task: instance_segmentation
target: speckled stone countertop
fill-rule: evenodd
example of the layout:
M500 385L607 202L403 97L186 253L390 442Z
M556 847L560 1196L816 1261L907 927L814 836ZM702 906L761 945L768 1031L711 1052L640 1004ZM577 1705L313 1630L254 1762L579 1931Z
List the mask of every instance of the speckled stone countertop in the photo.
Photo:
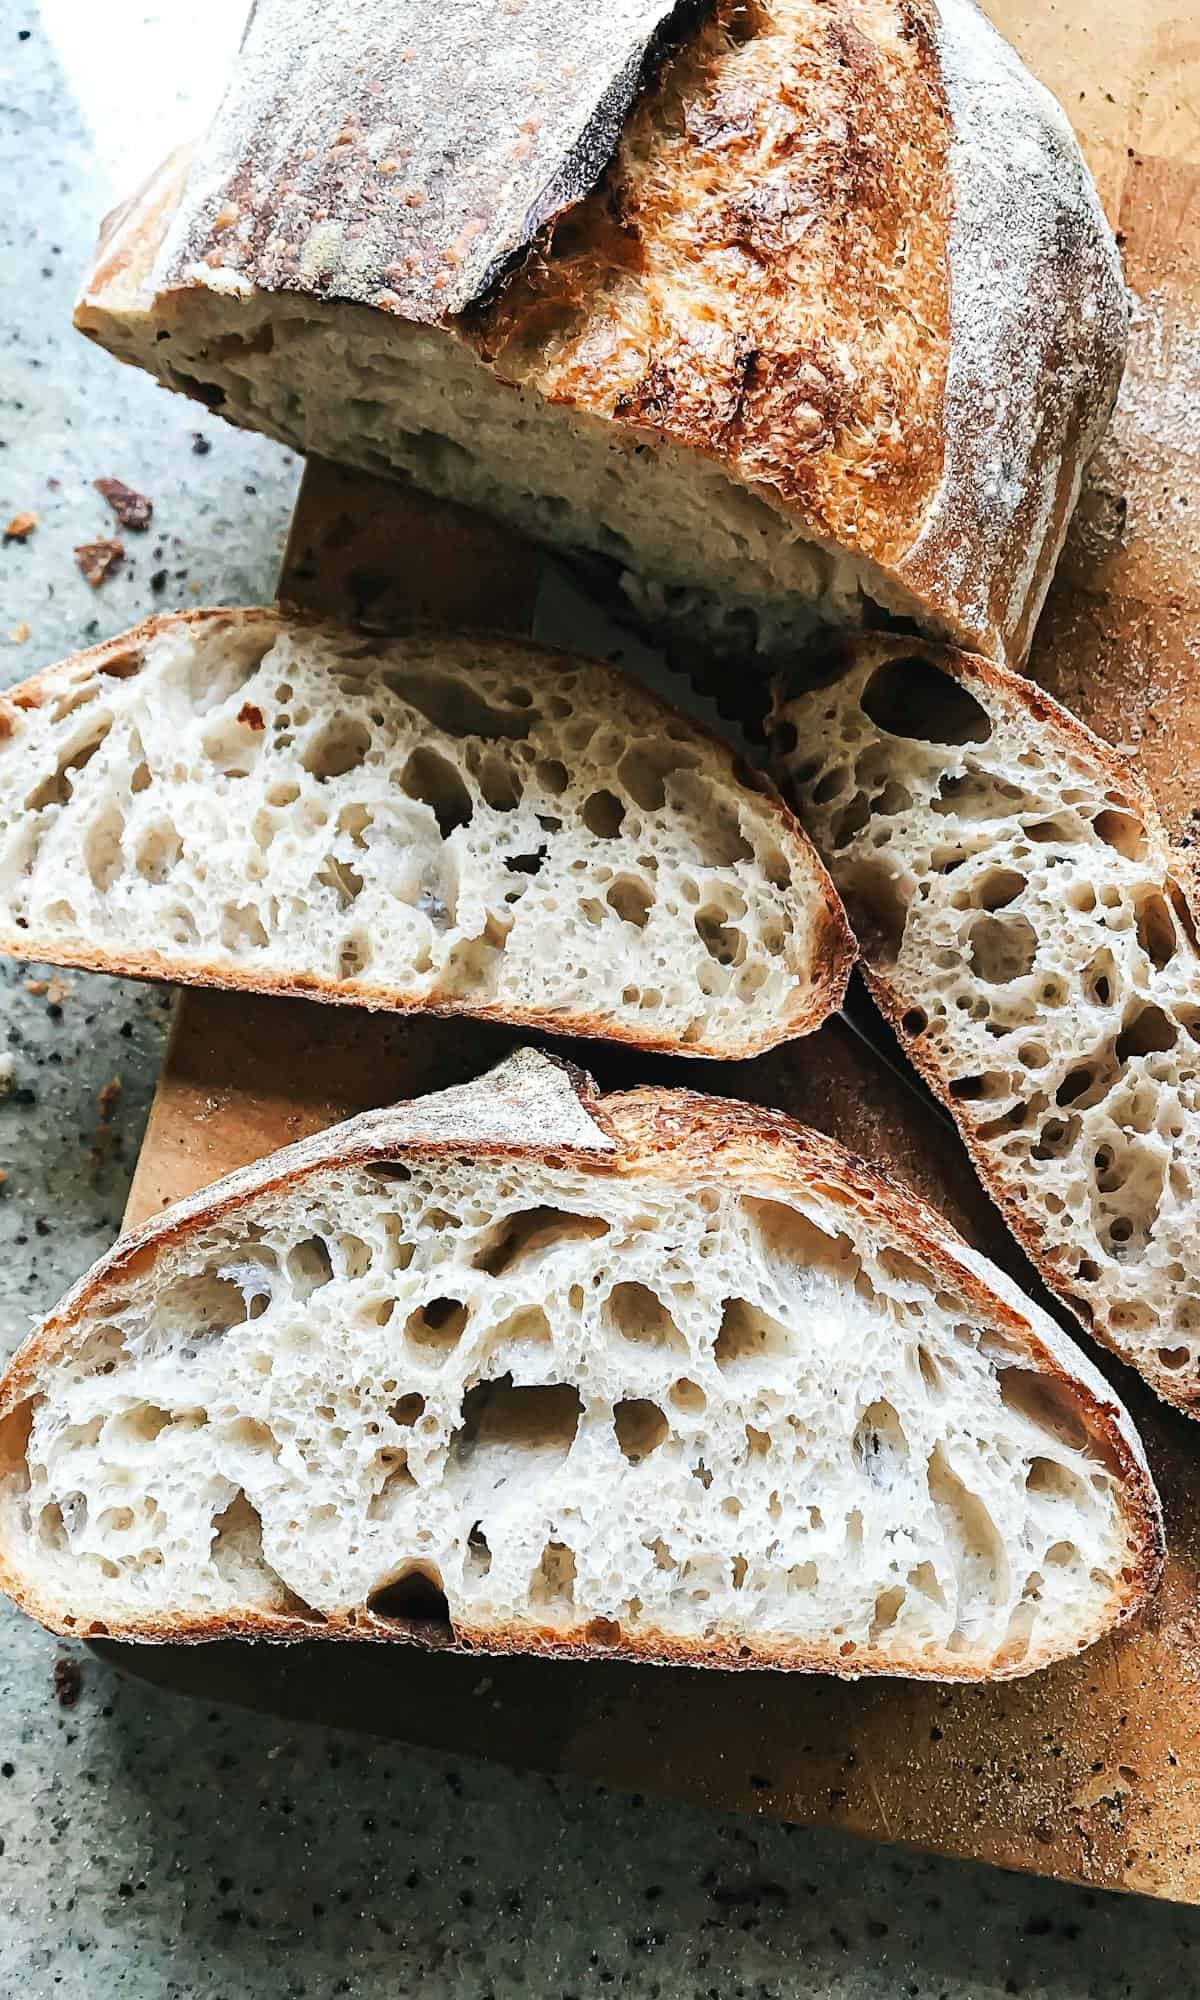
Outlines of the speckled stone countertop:
M645 2000L764 2000L767 1995L973 2000L1008 1994L1071 2000L1200 1994L1200 1913L1126 1901L760 1822L722 1818L565 1783L159 1696L62 1647L7 1607L0 1611L0 1996L143 2000L275 2000L275 1996L598 1996L617 1991ZM38 527L0 550L0 680L7 684L157 608L269 597L298 472L285 453L234 432L88 347L68 326L72 294L101 212L156 155L191 129L239 30L239 0L151 11L125 0L9 0L0 15L0 523L31 510ZM162 1045L169 995L153 988L73 974L47 991L47 968L6 966L0 974L0 1048L13 1057L12 1089L0 1106L0 1337L6 1349L115 1233ZM92 480L115 475L154 499L152 531L128 537L126 566L95 592L74 567L73 546L114 529Z

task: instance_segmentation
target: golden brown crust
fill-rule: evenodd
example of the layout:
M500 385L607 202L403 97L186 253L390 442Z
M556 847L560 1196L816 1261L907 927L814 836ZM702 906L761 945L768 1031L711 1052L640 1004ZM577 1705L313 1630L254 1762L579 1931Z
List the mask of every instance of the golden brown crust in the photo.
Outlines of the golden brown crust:
M738 1061L815 1031L842 1003L857 949L837 891L815 848L769 778L740 759L728 743L690 716L687 724L720 762L724 781L732 788L752 791L774 818L782 843L807 873L817 901L809 923L810 978L775 1028L714 1044L682 1045L673 1035L649 1033L613 1017L471 1000L469 995L435 1002L365 979L344 981L313 974L273 978L242 967L148 950L112 952L29 930L0 931L0 955L114 975L283 997L294 996L388 1012L418 1012L502 1022L527 1031L621 1042L648 1052ZM176 627L278 625L282 614L267 607L215 607L151 616L134 628L51 667L0 695L0 738L10 732L15 712L38 707L58 691L64 678L91 670L118 678L135 670L140 649L158 634ZM620 715L626 679L617 668L589 660L588 671L610 682L614 713ZM522 640L522 650L547 666L569 663L570 656ZM292 615L287 624L319 628L322 621ZM497 635L498 641L511 648L511 635ZM662 702L664 721L676 713Z
M501 377L534 384L545 396L700 450L803 517L806 532L891 565L916 537L942 471L940 413L949 339L947 119L927 10L922 4L754 4L723 0L631 116L607 182L559 227L544 256L532 261L468 330Z
M816 1193L905 1238L943 1284L1012 1340L1042 1375L1068 1386L1093 1440L1122 1483L1131 1557L1122 1573L1117 1603L1078 1639L1076 1650L1139 1611L1158 1584L1165 1554L1160 1510L1138 1437L1106 1383L1058 1329L996 1271L976 1256L937 1214L896 1182L885 1183L837 1143L779 1114L747 1103L648 1087L600 1098L584 1071L526 1054L518 1063L553 1067L561 1101L571 1101L595 1133L590 1150L579 1131L564 1145L562 1112L543 1129L528 1121L524 1139L491 1136L482 1146L446 1130L436 1137L405 1135L405 1110L366 1115L256 1164L164 1214L113 1247L20 1349L0 1386L0 1438L71 1340L87 1307L195 1225L207 1225L244 1204L330 1165L397 1157L406 1150L528 1158L571 1157L595 1171L650 1175L687 1184L712 1173L745 1173L784 1192ZM832 1647L760 1646L718 1637L693 1647L654 1631L632 1635L585 1627L566 1632L524 1623L492 1630L464 1627L452 1633L455 1650L526 1651L568 1658L618 1657L658 1664L786 1668L856 1676L888 1673L951 1680L1003 1679L1035 1670L1052 1655L1035 1652L1017 1664L994 1667L856 1652L851 1668ZM361 1609L327 1618L288 1612L128 1621L104 1634L124 1639L192 1643L219 1637L380 1639L444 1645L448 1636ZM51 1629L96 1636L43 1599L0 1550L0 1589ZM481 1081L479 1102L488 1103L503 1070Z

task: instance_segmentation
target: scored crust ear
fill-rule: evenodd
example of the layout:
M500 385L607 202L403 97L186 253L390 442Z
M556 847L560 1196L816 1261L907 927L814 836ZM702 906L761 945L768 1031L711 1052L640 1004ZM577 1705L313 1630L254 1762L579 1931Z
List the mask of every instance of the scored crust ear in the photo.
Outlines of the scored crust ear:
M281 1189L325 1167L386 1162L415 1150L426 1154L556 1155L600 1168L615 1162L618 1147L605 1119L594 1077L569 1060L524 1046L480 1076L421 1097L362 1113L236 1170L173 1205L118 1240L67 1293L11 1361L0 1385L0 1420L4 1419L71 1335L80 1315L111 1285L147 1269L158 1253L198 1223L217 1222L251 1195Z

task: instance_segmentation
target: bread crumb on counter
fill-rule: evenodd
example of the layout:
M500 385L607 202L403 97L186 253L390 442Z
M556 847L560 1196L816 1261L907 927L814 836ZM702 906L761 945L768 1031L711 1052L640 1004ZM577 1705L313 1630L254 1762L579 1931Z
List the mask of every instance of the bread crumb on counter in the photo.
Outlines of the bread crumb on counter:
M108 503L121 528L131 532L142 533L148 531L153 518L153 503L148 497L116 478L106 477L93 480L94 487Z
M76 546L74 552L77 566L93 589L98 589L125 560L125 550L122 541L110 538L100 538L95 541Z

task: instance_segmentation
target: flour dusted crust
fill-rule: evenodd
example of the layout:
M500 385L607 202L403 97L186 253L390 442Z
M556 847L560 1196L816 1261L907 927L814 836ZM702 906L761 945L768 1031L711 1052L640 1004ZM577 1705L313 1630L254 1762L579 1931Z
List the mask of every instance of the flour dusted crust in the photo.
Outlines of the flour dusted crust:
M0 1386L0 1583L52 1629L176 1642L218 1637L398 1639L470 1649L974 1679L1023 1674L1082 1647L1141 1607L1162 1569L1159 1505L1132 1425L1100 1377L1044 1315L921 1203L834 1144L777 1114L682 1092L644 1090L602 1099L582 1073L526 1051L476 1083L354 1120L228 1177L119 1242L28 1340Z
M1142 1373L1160 1395L1194 1416L1200 1411L1200 1050L1200 961L1189 856L1173 852L1142 774L1035 686L989 662L948 650L879 638L849 644L829 661L829 683L796 695L780 689L773 718L776 774L828 861L859 936L867 980L910 1056L953 1113L983 1181L1047 1283L1093 1333Z
M862 623L884 609L1001 658L1023 656L1088 454L1112 406L1123 358L1126 313L1116 248L1066 119L967 0L716 0L635 102L604 180L563 212L500 288L434 327L388 276L388 256L404 258L411 220L382 164L397 135L382 106L378 133L343 124L315 74L304 110L329 147L298 192L275 168L275 97L257 68L244 71L188 176L173 221L158 195L122 218L85 289L76 318L83 331L244 425L493 510L550 543L612 558L644 613L673 620L696 605L708 636L774 651L817 623ZM295 238L263 250L263 226L283 202L297 204ZM395 11L373 0L361 31L373 47L394 32Z
M463 1013L698 1055L743 1056L814 1028L841 1002L852 954L848 928L825 869L772 788L712 736L612 669L507 638L416 629L384 639L252 608L165 616L49 670L0 698L0 952L61 964L389 1009Z

